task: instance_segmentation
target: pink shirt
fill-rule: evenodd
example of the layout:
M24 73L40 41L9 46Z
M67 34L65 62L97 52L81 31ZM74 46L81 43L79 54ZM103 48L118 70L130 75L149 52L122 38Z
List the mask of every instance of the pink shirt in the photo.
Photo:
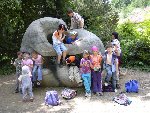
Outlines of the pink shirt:
M91 68L97 67L101 67L102 56L101 55L93 56L95 55L90 55L91 60L93 67Z
M28 65L33 65L33 61L30 59L26 59L22 61L23 67L25 65L30 66ZM32 71L32 69L33 68L29 67L30 71Z
M36 59L32 58L34 62L35 60L35 65L41 65L42 63L42 56L40 55L38 55Z

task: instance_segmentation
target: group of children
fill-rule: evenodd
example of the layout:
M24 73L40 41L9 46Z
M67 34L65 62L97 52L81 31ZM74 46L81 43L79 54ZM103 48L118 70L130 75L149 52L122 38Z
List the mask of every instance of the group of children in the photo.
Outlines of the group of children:
M33 101L33 96L32 87L35 85L40 86L42 79L42 56L36 52L34 51L33 50L31 57L30 54L28 52L24 52L24 53L20 51L18 52L17 53L18 58L13 62L12 63L16 68L16 75L17 79L16 82L17 80L16 86L15 93L21 92L23 95L23 101L26 101L27 99L27 98L28 93L30 97L30 101Z
M88 53L90 52L86 50L83 51L83 57L80 61L78 58L78 63L74 64L80 68L80 72L83 82L85 89L85 95L86 97L90 97L92 92L98 95L98 96L102 96L103 95L102 90L102 71L106 69L105 86L106 86L110 84L111 82L113 90L116 92L118 82L119 78L118 76L119 74L119 64L121 56L121 53L120 44L118 40L118 33L114 32L112 34L112 41L106 47L106 51L104 55L103 55L99 52L99 48L95 46L92 47L92 54ZM23 101L27 101L27 95L28 93L32 102L34 98L33 96L32 87L35 85L40 85L42 80L42 56L36 52L34 50L31 55L28 53L17 52L18 57L13 63L14 66L16 66L16 73L17 77L16 92L17 94L20 90L20 86L23 94ZM70 32L70 36L66 38L64 34L67 30L65 26L66 25L60 24L57 29L53 34L52 38L53 42L53 47L57 54L57 65L59 65L59 67L62 67L61 62L61 57L62 59L62 64L64 65L68 65L74 61L76 58L72 56L69 56L74 59L72 62L70 59L66 58L67 53L67 49L64 44L64 40L66 44L74 44L79 40L77 32L75 31ZM76 29L83 28L84 24L84 20L79 14L72 11L73 10L68 10L68 14L71 18L71 28L69 29Z

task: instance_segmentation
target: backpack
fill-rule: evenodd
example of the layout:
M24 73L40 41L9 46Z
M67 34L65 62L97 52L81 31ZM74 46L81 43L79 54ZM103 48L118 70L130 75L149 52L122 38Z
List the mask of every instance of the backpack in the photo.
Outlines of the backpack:
M114 101L119 104L122 105L126 105L124 106L130 105L132 101L128 100L130 99L124 94L122 93L117 96L113 98L113 102Z
M48 91L46 92L45 101L45 105L49 105L56 106L60 104L60 103L57 91Z
M81 83L82 81L82 80L79 69L77 66L70 66L68 72L69 77L70 81L75 81L77 83Z
M138 92L139 88L139 84L137 80L131 80L127 82L126 81L125 86L126 92L130 93L131 92L139 93Z
M66 100L72 99L77 95L77 91L72 89L64 88L66 89L62 90L61 95L64 99L68 99Z

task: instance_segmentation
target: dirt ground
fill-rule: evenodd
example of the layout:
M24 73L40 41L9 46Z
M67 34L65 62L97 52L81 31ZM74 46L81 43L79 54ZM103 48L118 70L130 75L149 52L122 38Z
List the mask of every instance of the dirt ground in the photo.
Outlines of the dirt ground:
M18 94L14 93L15 79L15 75L12 75L0 78L0 113L101 113L130 113L149 113L150 107L150 73L145 72L141 72L137 70L128 70L128 72L126 76L121 76L120 82L122 87L117 93L111 92L104 93L104 96L99 97L95 95L92 95L91 99L86 99L84 96L84 89L82 88L77 88L78 92L78 93L77 97L71 100L64 100L64 99L60 97L61 102L63 103L61 105L52 107L53 106L45 106L44 103L45 92L48 90L54 90L58 91L59 95L63 87L55 88L35 88L33 92L34 92L35 99L34 102L30 102L24 103L22 101L21 94L17 93ZM130 79L134 79L139 81L140 85L139 93L126 93L126 94L132 102L129 106L126 106L120 105L112 101L113 97L114 97L121 92L124 91L124 83L129 80L132 80Z

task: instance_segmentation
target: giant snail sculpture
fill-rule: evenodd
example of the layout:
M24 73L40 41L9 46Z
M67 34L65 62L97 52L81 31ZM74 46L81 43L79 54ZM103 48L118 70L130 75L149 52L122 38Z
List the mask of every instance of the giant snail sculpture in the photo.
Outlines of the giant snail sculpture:
M32 22L27 29L23 37L20 50L23 51L25 51L31 53L32 51L36 51L37 52L43 56L45 60L44 62L42 72L43 70L43 76L42 85L45 86L49 87L54 86L58 86L77 87L78 85L79 84L75 81L71 81L69 77L69 72L68 74L69 67L67 66L63 66L63 68L59 68L59 67L55 65L54 61L56 56L56 53L52 46L52 44L48 41L50 37L50 36L57 28L59 24L63 24L66 26L65 22L63 20L55 18L47 17L43 17L45 18L41 18ZM94 34L84 29L75 29L74 32L75 30L78 34L79 40L76 44L66 44L64 45L68 48L67 53L68 51L68 55L75 55L80 54L84 51L82 50L87 50L91 51L91 47L95 45L96 46L98 47L101 53L104 53L104 47L102 42L99 37L98 37Z

